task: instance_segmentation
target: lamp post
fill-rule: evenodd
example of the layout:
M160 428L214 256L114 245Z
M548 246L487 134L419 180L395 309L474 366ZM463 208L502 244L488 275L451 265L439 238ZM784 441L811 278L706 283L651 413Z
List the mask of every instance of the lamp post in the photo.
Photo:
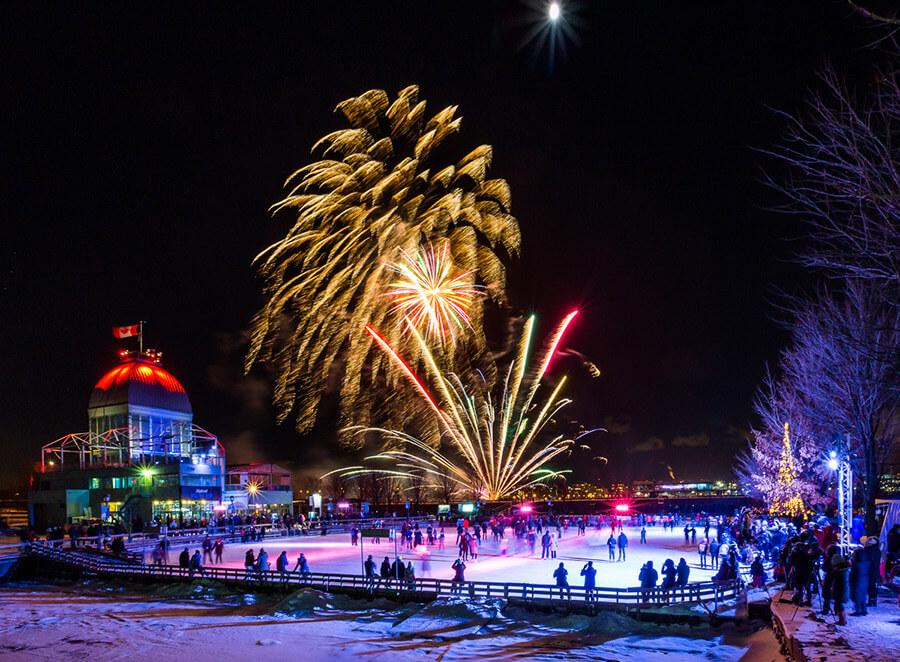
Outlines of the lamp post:
M838 544L843 554L848 554L850 549L851 541L852 511L853 501L853 479L849 456L845 449L842 445L838 449L830 451L827 464L830 469L837 472L838 521L839 525L839 531Z

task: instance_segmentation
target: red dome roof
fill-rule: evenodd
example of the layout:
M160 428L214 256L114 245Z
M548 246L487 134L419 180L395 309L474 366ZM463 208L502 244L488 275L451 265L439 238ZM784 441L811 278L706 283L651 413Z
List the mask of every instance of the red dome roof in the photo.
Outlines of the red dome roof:
M97 383L90 397L89 408L126 404L165 409L187 413L192 413L191 404L184 388L174 376L159 365L139 358L129 357L122 363L105 374Z

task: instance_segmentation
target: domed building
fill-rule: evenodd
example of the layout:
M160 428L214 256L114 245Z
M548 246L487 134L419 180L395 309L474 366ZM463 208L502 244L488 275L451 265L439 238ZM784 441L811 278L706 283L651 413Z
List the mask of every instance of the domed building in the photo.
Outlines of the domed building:
M67 435L44 446L37 476L32 488L30 503L33 524L39 529L80 521L121 521L125 526L174 519L182 525L191 520L210 519L221 506L225 469L225 453L215 436L194 424L192 407L185 387L161 365L162 352L148 350L139 352L120 350L118 364L101 377L92 391L88 403L88 432Z
M147 454L152 459L160 455L184 455L190 442L193 413L188 395L180 382L160 365L162 354L153 350L140 354L124 351L120 352L120 364L108 372L98 381L91 394L88 407L89 431L96 436L115 429L128 430L130 455L142 461Z

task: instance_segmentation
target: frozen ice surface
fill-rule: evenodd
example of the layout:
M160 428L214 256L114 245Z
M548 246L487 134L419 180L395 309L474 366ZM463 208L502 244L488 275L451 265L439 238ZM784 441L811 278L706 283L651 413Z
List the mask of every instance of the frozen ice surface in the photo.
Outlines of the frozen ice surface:
M648 527L647 532L648 544L640 544L639 528L625 527L629 542L625 562L609 561L606 543L610 529L588 529L587 536L577 536L577 529L570 527L559 544L558 560L540 559L540 545L536 545L536 552L533 556L526 545L516 545L515 537L507 536L508 549L505 555L489 535L478 551L478 559L466 561L466 576L468 580L554 584L553 571L562 561L569 571L570 585L581 585L580 570L589 559L598 570L596 581L599 587L634 587L639 585L638 578L641 566L650 559L658 570L668 557L677 563L682 556L691 567L690 581L706 581L712 577L716 570L700 568L697 545L684 543L683 530L663 531L661 527ZM292 569L300 552L305 554L312 572L362 574L361 548L351 546L349 534L331 534L323 536L269 538L260 543L226 544L223 567L242 568L246 550L252 548L256 554L262 546L272 560L283 551L287 552ZM445 528L446 542L444 551L433 546L425 550L399 549L400 558L413 563L417 577L452 578L451 564L457 558L455 525ZM365 539L362 551L364 556L372 555L379 565L385 556L394 557L394 542L385 540L376 545ZM174 545L170 557L176 556L184 546ZM201 541L197 540L190 550L199 547Z

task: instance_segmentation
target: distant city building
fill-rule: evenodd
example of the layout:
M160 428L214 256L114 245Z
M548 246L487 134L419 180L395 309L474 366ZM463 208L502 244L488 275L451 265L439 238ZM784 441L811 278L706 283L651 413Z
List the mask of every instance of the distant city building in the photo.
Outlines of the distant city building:
M602 486L591 483L573 483L568 486L565 498L569 500L622 498L628 495L626 487L623 483L617 483L610 486Z
M740 497L746 495L735 481L720 481L693 482L634 481L633 486L633 497L638 498L678 498L711 497Z
M290 514L292 510L293 497L291 473L278 465L270 463L253 463L247 464L230 465L226 466L225 489L222 503L230 514Z
M73 522L99 520L110 522L120 520L127 526L139 518L147 524L152 518L182 520L209 518L222 509L224 483L225 453L215 436L194 424L191 403L181 383L161 366L161 352L150 350L139 352L122 350L119 354L120 363L98 381L91 394L88 407L88 432L67 435L44 446L29 495L29 514L32 525L39 529Z
M633 482L630 487L623 483L614 483L608 486L603 486L592 483L574 483L567 486L564 498L568 500L576 500L632 498L639 499L714 497L744 497L744 493L735 481L677 482L670 482L651 480L639 480Z
M900 465L896 465L889 468L887 472L883 474L879 477L879 485L882 498L897 498L900 494Z

